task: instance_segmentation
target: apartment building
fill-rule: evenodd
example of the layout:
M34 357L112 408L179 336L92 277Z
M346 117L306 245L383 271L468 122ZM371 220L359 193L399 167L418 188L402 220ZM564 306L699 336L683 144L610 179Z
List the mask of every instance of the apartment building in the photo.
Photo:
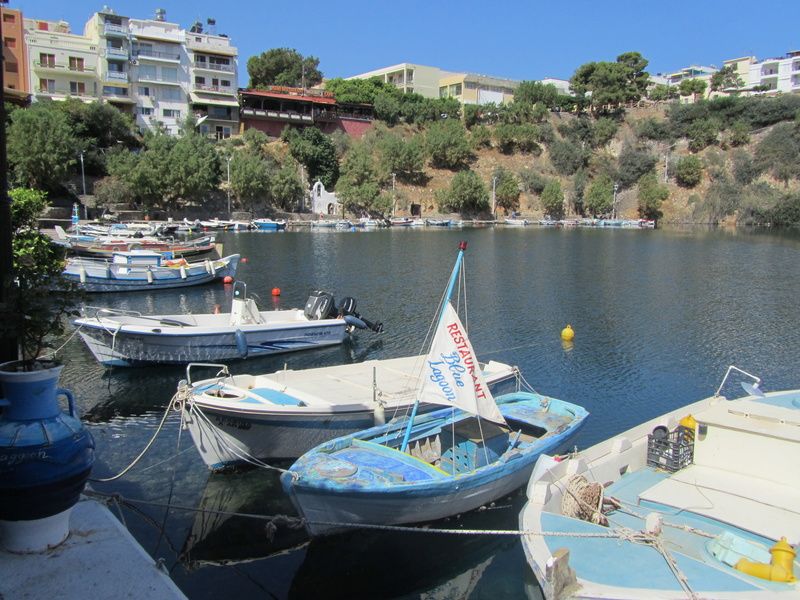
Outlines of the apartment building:
M750 65L749 80L749 86L766 86L766 94L791 93L800 93L800 50L787 53L785 57L764 60Z
M28 71L29 67L26 49L22 13L18 10L7 9L0 4L0 16L2 29L3 73L3 84L5 100L19 103L26 103L29 93Z
M511 80L471 74L452 74L439 79L439 98L455 98L463 104L486 104L493 103L499 105L513 102L514 92L519 86L519 82Z
M69 96L78 98L87 102L100 99L100 81L98 77L98 70L100 58L96 41L81 35L72 34L67 23L23 18L23 28L28 80L25 85L26 90L30 92L32 101L48 98L56 100L62 100Z
M130 74L131 88L131 98L135 104L136 124L143 130L158 127L170 134L177 134L182 122L188 114L189 106L185 89L186 83L181 74L185 73L183 44L184 40L184 32L177 24L166 22L164 9L158 9L156 19L130 19L128 24L131 46Z
M217 35L213 18L205 26L196 21L189 31L166 21L164 9L158 9L153 19L138 19L116 14L112 9L105 7L89 19L82 35L73 34L67 23L24 18L24 43L26 47L27 84L34 101L45 98L57 100L74 97L86 102L101 101L114 106L124 113L133 115L140 130L160 130L175 135L190 112L197 117L199 131L221 140L237 132L239 123L238 78L238 52L226 35Z
M239 121L238 72L238 49L231 45L229 37L222 35L217 35L215 19L207 19L206 32L201 22L195 22L191 29L185 33L184 47L189 78L188 86L189 108L199 119L199 128L202 133L212 135L218 139L226 139L237 132Z
M350 77L344 79L369 79L373 77L378 77L385 83L396 86L405 93L416 93L428 98L439 98L440 78L456 74L443 71L437 67L432 67L408 63L403 63Z

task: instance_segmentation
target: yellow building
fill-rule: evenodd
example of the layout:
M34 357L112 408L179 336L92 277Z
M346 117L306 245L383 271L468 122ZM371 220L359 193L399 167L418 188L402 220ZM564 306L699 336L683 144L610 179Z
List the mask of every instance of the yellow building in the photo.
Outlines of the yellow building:
M482 104L494 103L498 105L513 102L515 90L519 87L519 82L510 80L471 74L453 74L439 79L439 98L456 98L463 104Z

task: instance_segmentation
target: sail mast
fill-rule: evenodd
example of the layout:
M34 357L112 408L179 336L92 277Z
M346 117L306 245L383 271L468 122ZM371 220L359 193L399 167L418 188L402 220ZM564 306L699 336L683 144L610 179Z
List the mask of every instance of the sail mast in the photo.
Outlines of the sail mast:
M461 265L467 245L466 241L459 242L459 253L450 278L445 298L442 305L442 309L440 313L436 329L440 325L450 300ZM418 410L419 402L419 395L417 395L412 410L410 418L402 443L400 450L402 453L406 450L413 425Z

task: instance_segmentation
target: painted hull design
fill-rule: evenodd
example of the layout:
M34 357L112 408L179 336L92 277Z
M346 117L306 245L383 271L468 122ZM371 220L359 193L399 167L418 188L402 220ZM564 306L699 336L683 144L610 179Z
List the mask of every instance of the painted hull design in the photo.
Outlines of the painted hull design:
M332 440L303 455L281 478L283 488L307 523L306 528L312 536L327 535L365 524L395 525L427 522L472 510L514 491L527 481L540 454L559 452L573 444L588 415L581 407L555 399L520 392L494 398L510 428L502 427L452 408L442 409L416 417L411 431L410 444L406 452L400 452L402 433L408 423L405 419Z
M383 419L388 420L407 411L413 403L419 380L420 357L408 357L296 371L287 370L265 375L238 375L199 381L191 385L184 409L184 420L205 463L212 469L219 469L245 462L255 462L273 459L295 459L316 446L331 439L372 427ZM492 361L482 366L484 377L491 392L496 395L519 391L518 372L515 367ZM429 411L440 407L424 404L424 409Z
M208 260L191 263L184 261L160 261L161 255L156 255L158 259L154 264L132 264L80 258L68 259L63 275L68 279L76 282L78 286L88 292L110 292L135 291L184 287L203 284L230 276L234 278L240 256L236 254L217 260Z

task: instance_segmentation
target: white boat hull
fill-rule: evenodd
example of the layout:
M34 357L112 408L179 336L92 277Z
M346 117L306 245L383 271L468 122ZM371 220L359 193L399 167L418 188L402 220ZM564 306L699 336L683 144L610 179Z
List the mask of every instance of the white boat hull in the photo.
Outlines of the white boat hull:
M714 600L746 600L777 599L798 600L800 592L794 582L768 581L735 569L740 554L769 567L769 548L784 536L792 546L800 542L800 480L796 468L800 453L800 435L797 430L800 389L729 401L721 396L711 397L653 419L592 447L565 461L544 463L536 469L527 489L528 501L520 516L523 546L529 562L547 600L610 598L621 600L681 600L692 597ZM577 475L603 485L605 496L617 498L626 510L607 511L608 528L565 514L564 502L570 478ZM692 447L687 461L672 461L676 454L655 452L649 436L658 426L674 432L682 419L690 414L698 424L689 438L679 429L678 444ZM661 553L651 539L659 540L674 562L674 569ZM656 536L647 524L658 523L658 516L663 522Z
M232 360L264 356L271 354L317 348L341 343L345 339L347 325L343 319L312 321L304 319L301 311L276 311L261 314L296 313L294 320L276 318L265 323L230 326L230 315L178 315L160 318L134 317L126 319L124 324L112 318L78 319L73 323L79 327L80 335L98 361L107 366L136 366L150 364L185 364L191 362L208 362ZM242 335L246 341L246 350L241 342ZM176 326L176 321L186 324Z
M255 376L243 375L233 376L222 386L219 379L196 382L184 408L184 420L206 465L215 470L248 461L288 458L294 459L325 441L372 427L383 419L388 420L398 414L404 414L413 403L418 377L414 375L414 366L420 362L417 356L298 371L280 371L273 374ZM491 361L483 367L485 378L493 395L518 391L517 368ZM376 395L383 403L376 417ZM437 407L424 404L423 412ZM275 394L265 393L266 389L277 390Z

